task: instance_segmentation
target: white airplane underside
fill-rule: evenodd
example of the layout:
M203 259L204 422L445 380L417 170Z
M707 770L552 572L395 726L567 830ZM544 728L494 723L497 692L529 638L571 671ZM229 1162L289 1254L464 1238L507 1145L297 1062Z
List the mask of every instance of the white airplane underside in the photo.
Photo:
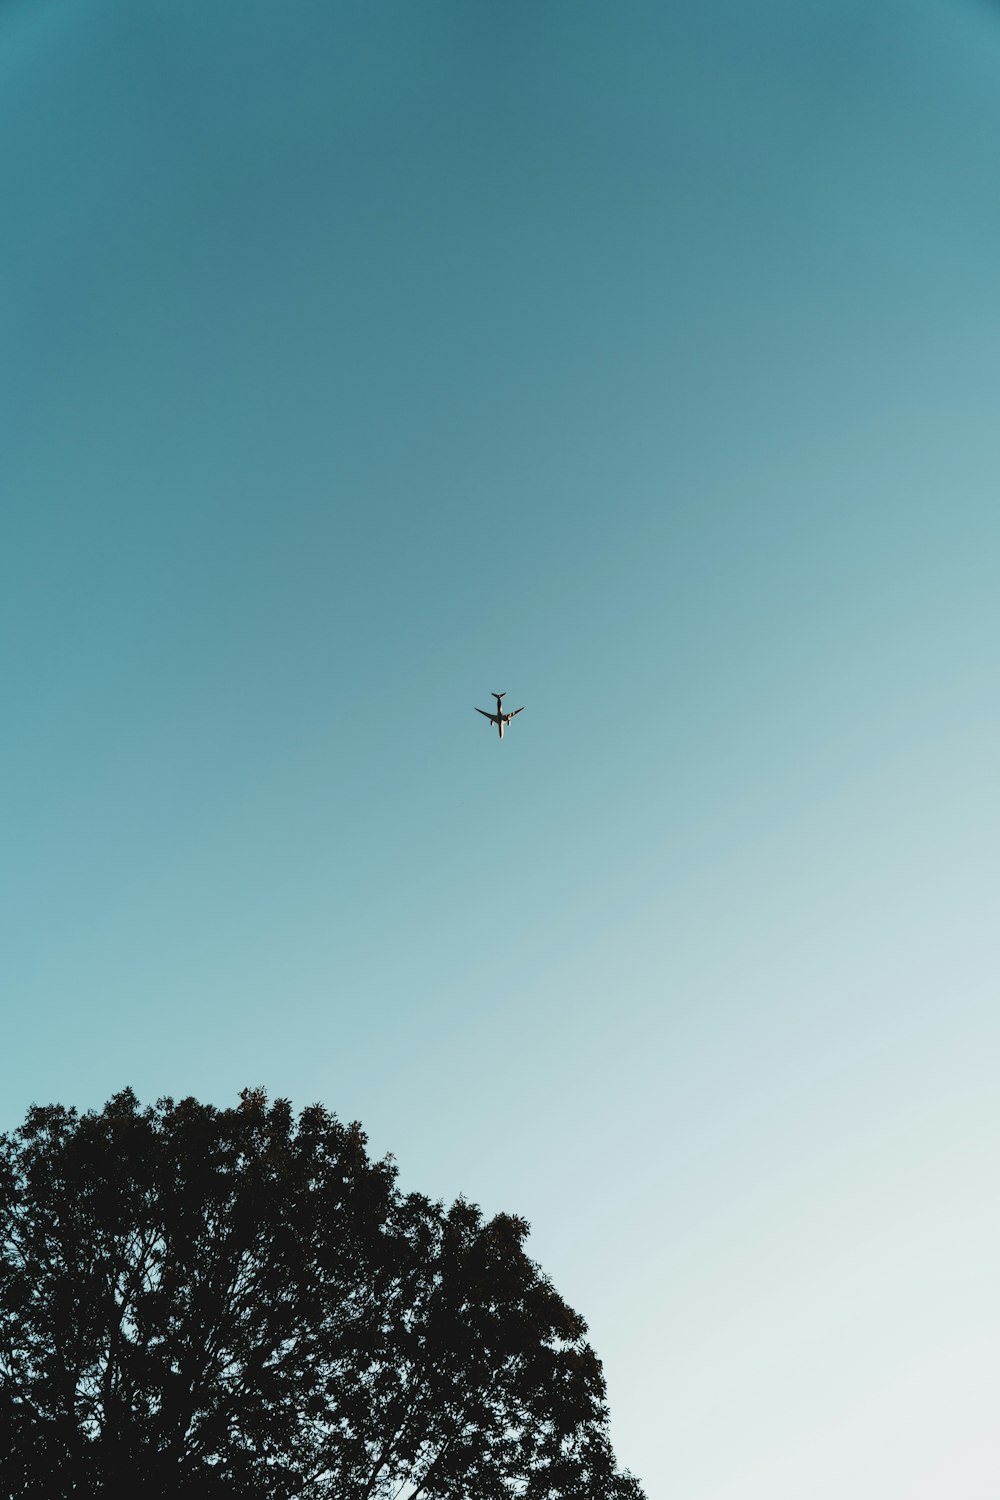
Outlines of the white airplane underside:
M474 709L498 728L499 739L503 739L505 729L516 715L523 711L523 707L507 712L502 711L500 706L505 693L493 693L492 695L496 700L496 712L492 713L478 708Z

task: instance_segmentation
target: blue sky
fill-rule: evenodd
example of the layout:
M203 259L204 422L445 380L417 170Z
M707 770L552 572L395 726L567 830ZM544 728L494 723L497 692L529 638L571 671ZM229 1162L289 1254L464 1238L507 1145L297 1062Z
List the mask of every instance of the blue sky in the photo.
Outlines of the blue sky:
M1000 295L1000 10L971 0L591 4L588 0L278 5L257 0L9 0L0 17L2 411L0 609L4 652L2 1125L39 1100L98 1106L119 1087L230 1102L246 1083L365 1122L374 1150L396 1152L405 1184L527 1214L536 1256L589 1322L608 1375L616 1447L656 1500L995 1499L1000 1472L996 1424L997 858ZM471 710L496 688L527 708L501 747Z

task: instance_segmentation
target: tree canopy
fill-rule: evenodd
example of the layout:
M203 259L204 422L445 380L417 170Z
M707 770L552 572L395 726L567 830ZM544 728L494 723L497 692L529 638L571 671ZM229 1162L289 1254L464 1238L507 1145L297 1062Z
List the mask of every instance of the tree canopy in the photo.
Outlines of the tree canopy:
M370 1160L363 1131L315 1105L295 1117L288 1102L245 1090L237 1107L220 1110L190 1098L143 1107L125 1090L98 1112L33 1106L20 1129L0 1140L0 1495L43 1500L122 1493L224 1500L643 1500L638 1482L618 1470L608 1441L604 1376L583 1324L524 1250L528 1224L509 1214L488 1219L462 1198L449 1207L398 1188L393 1160Z

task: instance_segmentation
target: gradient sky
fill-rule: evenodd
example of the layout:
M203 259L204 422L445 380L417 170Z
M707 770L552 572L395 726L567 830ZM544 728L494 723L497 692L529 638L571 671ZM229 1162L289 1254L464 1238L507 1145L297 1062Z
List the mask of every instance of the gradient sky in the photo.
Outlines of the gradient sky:
M98 1106L118 1088L231 1103L246 1084L364 1121L374 1150L396 1152L404 1185L526 1214L534 1254L589 1323L608 1376L616 1449L656 1500L995 1500L1000 1484L997 1154L1000 541L1000 7L972 0L629 0L357 0L6 0L0 9L0 623L3 632L1 1126L15 1126L31 1101ZM471 709L495 689L528 707L501 746Z

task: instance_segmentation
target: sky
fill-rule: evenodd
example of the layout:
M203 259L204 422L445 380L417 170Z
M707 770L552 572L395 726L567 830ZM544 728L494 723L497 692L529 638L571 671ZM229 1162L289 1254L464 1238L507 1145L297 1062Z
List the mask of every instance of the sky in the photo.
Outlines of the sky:
M0 9L0 636L3 653L0 1128L14 1128L32 1101L98 1107L118 1089L231 1104L246 1085L364 1122L373 1152L396 1154L402 1186L526 1215L532 1253L587 1322L606 1371L616 1452L656 1500L995 1500L1000 1484L997 1156L1000 539L1000 8L980 0L629 0L371 0L333 5L324 0L5 0ZM525 709L501 744L474 711L496 689Z

